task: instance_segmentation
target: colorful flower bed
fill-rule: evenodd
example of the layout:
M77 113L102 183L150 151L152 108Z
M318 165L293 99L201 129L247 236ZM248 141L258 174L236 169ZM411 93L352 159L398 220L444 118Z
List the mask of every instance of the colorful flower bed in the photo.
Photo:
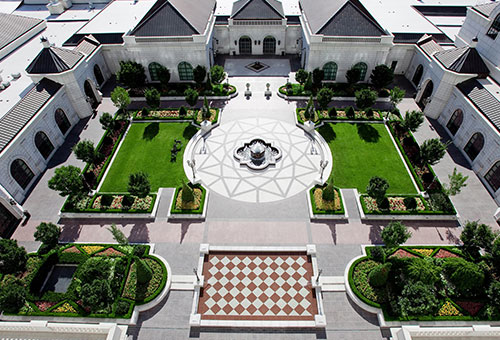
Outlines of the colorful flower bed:
M355 115L354 118L347 117L345 109L336 109L337 114L334 116L330 116L328 110L315 110L314 117L311 117L311 120L316 123L322 120L337 120L335 119L344 120L383 120L382 112L377 111L373 111L373 117L368 117L365 111L355 111ZM304 114L306 109L302 108L298 108L296 112L297 112L297 119L299 123L304 123L306 120Z
M153 210L157 195L155 194L151 194L143 198L135 197L137 196L118 194L97 194L91 199L89 199L87 205L80 209L76 209L72 208L66 209L67 202L60 211L64 212L77 212L100 213L149 213ZM107 202L103 204L103 200Z
M151 300L151 296L153 296L160 286L162 281L161 268L161 264L156 260L151 258L147 258L144 260L146 264L153 272L153 277L145 287L141 287L141 289L137 289L137 278L136 265L134 261L131 266L123 292L123 297L132 300L136 301L140 301Z
M463 316L463 315L450 301L446 301L443 305L439 310L438 312L438 316Z
M431 256L431 255L434 251L434 249L420 248L412 248L411 250L420 254L426 257Z
M177 188L174 194L175 199L173 200L171 208L171 214L202 214L204 207L206 195L206 191L200 184L192 185L191 183L187 184L193 189L194 201L190 202L182 202L182 187Z
M484 307L484 303L480 302L466 301L456 301L456 304L459 306L471 315L474 316L478 314L480 310Z
M404 249L398 249L391 255L390 256L390 257L405 258L414 258L418 256L416 255L411 253Z
M199 124L204 120L202 116L201 110L197 108L193 109L189 108L186 108L186 115L182 116L179 113L180 108L169 108L167 109L155 110L149 111L148 115L144 115L142 110L137 111L133 114L134 120L153 120L157 119L162 120L183 120L194 119L195 122ZM217 108L210 108L211 116L209 120L213 123L216 123L218 119L219 109Z
M460 257L460 256L445 249L439 249L435 254L433 257L438 258L456 258Z
M100 256L125 256L125 254L111 247L110 247L102 251L99 252L95 255Z
M369 283L368 276L371 270L376 267L378 263L372 260L366 259L356 264L352 277L354 281L354 284L358 292L365 298L378 304L385 302L387 298L384 291L370 285Z
M361 200L362 206L365 214L381 214L392 213L396 214L401 213L430 213L432 212L429 208L424 198L420 196L415 196L414 198L416 206L415 209L407 209L404 201L407 196L388 196L387 198L389 205L389 210L384 210L380 209L375 199L367 195L362 195Z
M340 193L339 189L335 187L335 199L332 201L327 201L322 199L323 191L326 186L324 185L321 186L317 185L310 190L310 197L313 213L314 214L343 214L344 210Z

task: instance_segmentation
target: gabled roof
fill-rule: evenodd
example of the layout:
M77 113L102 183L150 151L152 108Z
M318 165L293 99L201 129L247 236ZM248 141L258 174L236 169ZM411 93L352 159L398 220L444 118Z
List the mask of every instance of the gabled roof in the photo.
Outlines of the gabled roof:
M131 35L140 36L186 36L196 34L203 34L208 23L211 14L215 7L215 0L159 0L148 12L133 30Z
M281 2L276 0L239 0L233 3L231 18L235 19L246 20L250 20L279 19L285 18L284 13L283 7Z
M499 2L489 2L491 3L486 3L477 5L471 8L473 8L473 9L486 17L489 17L493 11L499 4Z
M349 1L348 0L337 12L317 33L329 36L380 36L385 34L384 30L374 21L368 17Z
M482 75L489 74L489 70L481 57L475 48L467 46L441 51L434 54L434 57L449 70L459 73L476 74L480 74Z
M35 85L17 104L0 119L0 153L8 145L39 111L60 89L62 85L46 78L43 78L40 82Z
M76 50L76 52L68 49L51 46L49 47L44 47L42 50L26 69L27 73L34 74L45 74L60 73L72 69L80 60L84 55Z
M2 49L35 27L44 22L44 20L28 17L10 14L0 13L0 50Z
M123 44L123 33L95 33L91 36L101 44ZM76 33L63 43L63 46L76 46L88 35L86 34Z
M100 45L99 41L95 40L97 39L91 35L85 37L84 38L73 50L73 51L78 52L80 52L86 55L89 55L93 53Z
M457 85L457 87L474 105L496 128L500 132L500 103L480 82L476 79L471 79Z
M433 37L426 34L424 34L417 43L417 44L428 56L432 56L434 54L438 52L443 51L443 48L438 44L436 42L433 38Z

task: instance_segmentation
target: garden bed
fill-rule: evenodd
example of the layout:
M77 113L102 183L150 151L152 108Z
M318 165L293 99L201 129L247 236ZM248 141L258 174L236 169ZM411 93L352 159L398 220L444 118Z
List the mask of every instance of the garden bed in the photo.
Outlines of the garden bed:
M326 184L322 185L317 185L309 190L309 198L311 203L312 215L344 215L345 213L341 194L339 188L335 188L335 201L327 201L323 200L322 196L324 187L326 189Z
M360 198L361 205L365 214L370 215L456 215L456 210L448 211L437 211L432 209L425 198L420 195L390 195L386 196L388 205L385 210L379 208L375 199L367 195L361 195ZM407 207L408 204L410 208Z
M189 88L193 88L197 90L200 96L206 96L225 97L234 94L236 91L236 87L232 85L228 85L225 83L212 86L212 90L205 89L203 84L201 89L196 87L195 83L168 83L167 88L162 88L161 84L156 83L152 83L140 88L129 89L129 93L132 98L144 97L144 91L149 88L153 87L157 89L162 97L184 97L184 91Z
M326 87L332 89L334 94L332 95L335 97L353 97L355 92L362 89L372 89L372 86L369 84L361 83L353 85L352 89L349 89L349 85L346 83L336 83L324 82L321 87ZM315 95L317 91L313 89L312 91L304 90L304 86L299 84L293 83L295 84L291 84L291 93L287 90L286 85L280 86L279 91L282 95L285 95L292 98L295 97L301 97ZM389 96L389 90L382 90L378 92L378 96L384 98Z
M205 208L206 202L207 192L205 188L199 184L192 185L194 184L189 183L188 185L193 189L194 201L187 203L182 202L182 187L178 187L175 191L172 200L169 217L179 217L182 215L197 215L201 218L205 213Z
M118 194L108 193L104 194L98 193L91 198L85 198L73 207L69 201L66 201L61 210L62 213L72 212L77 213L99 213L130 214L146 214L152 212L157 198L157 194L151 194L143 198L127 194Z
M133 114L134 121L157 120L192 120L199 125L204 119L202 118L200 109L196 108L195 109L187 108L187 114L182 116L179 113L179 108L164 108L166 109L151 110L147 116L143 116L143 110L137 111ZM209 120L214 124L218 121L219 112L219 108L210 108L211 116Z
M26 272L18 275L22 282L28 289L25 304L17 314L3 313L7 315L32 316L84 317L101 318L115 318L126 319L130 318L135 306L144 304L156 298L166 286L168 273L165 264L158 258L149 254L149 246L141 245L93 244L68 244L57 246L46 254L35 253L29 254ZM53 268L63 268L71 266L77 267L72 276L63 278L70 281L63 291L52 290L41 287L50 274L52 280L58 281L54 276L60 275ZM89 291L84 285L94 285L95 281L104 282L109 288L109 294L102 304L100 300L96 302L84 293ZM135 281L135 262L139 257L152 270L152 279L146 284L139 284ZM0 284L5 284L11 279L12 275L5 275Z
M373 116L368 116L366 111L354 110L356 116L352 117L347 117L346 108L336 108L336 115L330 114L332 107L327 110L315 110L315 116L311 120L315 123L325 120L346 120L369 121L383 121L384 112L376 110L373 110ZM297 121L302 124L306 121L304 116L305 108L297 108L296 111L297 117Z

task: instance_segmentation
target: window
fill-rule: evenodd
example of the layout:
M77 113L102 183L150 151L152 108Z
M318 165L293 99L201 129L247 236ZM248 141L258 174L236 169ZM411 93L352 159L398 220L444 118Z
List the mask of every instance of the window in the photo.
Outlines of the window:
M24 189L26 189L28 185L32 180L34 178L34 174L28 166L24 161L20 159L15 159L10 168L11 174L17 183Z
M338 68L336 63L334 62L328 62L323 66L324 76L324 80L335 80L336 78L337 70Z
M458 110L455 110L451 117L446 126L452 135L455 135L460 127L463 121L463 113L461 109L456 109Z
M64 136L71 126L71 125L65 113L62 109L57 109L55 112L55 120L62 134L63 134Z
M194 78L193 73L193 70L192 65L186 62L181 62L178 66L179 79L182 81L182 80L186 81L195 79Z
M363 81L365 78L367 71L367 64L362 62L355 64L353 68L357 68L360 69L360 74L359 81Z
M44 158L45 159L47 159L54 149L53 145L46 134L44 132L40 131L36 133L35 138L35 145L41 154Z
M149 64L149 70L151 81L159 81L159 71L161 70L162 66L159 64L155 62L153 62Z
M488 184L490 185L494 192L496 192L500 187L500 161L497 161L486 174L484 177Z
M270 36L266 37L265 37L263 41L263 54L275 54L276 52L276 41L274 37Z
M412 81L415 86L418 86L422 77L423 73L423 67L421 64L417 66L414 76L413 75Z
M500 30L500 14L498 14L495 19L488 31L487 34L490 38L495 39L497 36Z
M472 161L475 159L483 147L484 145L484 136L480 133L475 133L470 139L464 148L464 150L471 160Z
M392 60L390 69L394 72L396 68L398 61L393 61Z

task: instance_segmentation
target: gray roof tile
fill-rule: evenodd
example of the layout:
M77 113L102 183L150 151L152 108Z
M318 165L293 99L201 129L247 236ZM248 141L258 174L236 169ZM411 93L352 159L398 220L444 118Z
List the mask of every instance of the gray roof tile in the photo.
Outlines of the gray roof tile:
M499 5L499 2L489 2L491 3L486 3L477 5L473 7L473 9L487 17L489 17L494 9Z
M437 43L435 41L432 37L426 34L417 42L417 44L428 56L432 56L434 54L438 52L443 51L443 48Z
M39 19L10 14L0 13L0 49L2 49L38 25L45 21Z
M276 0L240 0L233 3L231 18L235 19L248 20L280 19L285 18L282 3Z
M84 56L81 52L50 46L52 47L44 47L42 50L26 69L27 72L33 74L43 74L60 73L72 69L80 60Z
M17 104L0 119L0 152L4 150L5 148L32 119L49 100L61 89L62 85L46 78L43 78L40 82L35 85Z
M86 55L90 55L91 54L99 47L100 43L91 35L86 37L73 49L73 51L82 53Z
M489 70L481 57L475 48L472 48L468 46L441 51L434 54L434 57L444 65L448 69L457 73L478 74L484 75L485 74L489 74Z

